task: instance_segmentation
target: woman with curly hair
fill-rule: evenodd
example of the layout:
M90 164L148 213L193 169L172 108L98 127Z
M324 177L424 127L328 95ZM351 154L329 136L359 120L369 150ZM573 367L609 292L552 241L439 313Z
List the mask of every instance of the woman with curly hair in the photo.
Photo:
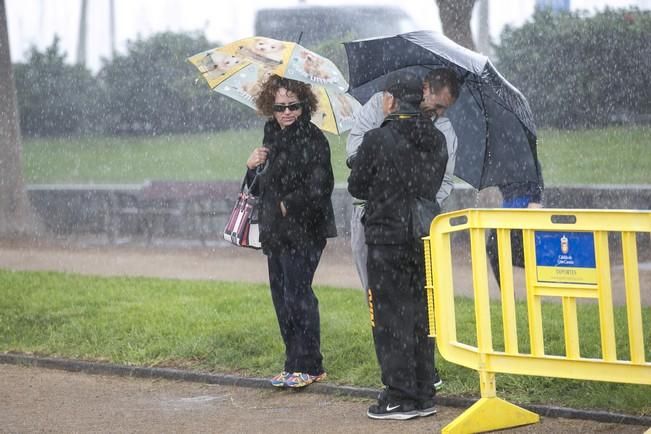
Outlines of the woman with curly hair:
M278 387L303 387L325 378L320 347L320 322L318 301L312 289L312 280L328 237L336 237L336 230L331 195L335 184L330 158L329 144L325 136L310 120L317 107L317 100L309 84L273 75L263 85L256 102L259 113L269 118L264 127L263 146L254 149L247 161L247 180L250 185L258 172L252 193L260 197L259 220L260 236L263 252L267 257L271 294L285 348L285 362L283 371L271 379L272 385Z

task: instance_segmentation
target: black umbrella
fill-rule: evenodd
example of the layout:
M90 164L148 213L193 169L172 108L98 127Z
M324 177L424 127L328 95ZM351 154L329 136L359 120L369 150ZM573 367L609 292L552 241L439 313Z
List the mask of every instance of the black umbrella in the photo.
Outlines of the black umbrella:
M417 31L394 36L360 40L344 43L348 58L350 93L362 103L366 102L372 94L382 89L385 75L396 70L409 69L423 77L431 69L445 67L454 70L463 84L458 100L447 112L458 138L458 147L454 174L478 189L492 186L528 181L543 184L536 148L536 131L530 107L526 99L518 90L499 74L488 58L458 45L440 33L425 31Z

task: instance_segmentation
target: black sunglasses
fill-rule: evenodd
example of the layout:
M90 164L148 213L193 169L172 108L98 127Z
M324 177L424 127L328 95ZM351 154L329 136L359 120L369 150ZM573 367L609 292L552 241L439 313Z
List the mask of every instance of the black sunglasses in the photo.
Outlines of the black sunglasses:
M273 111L281 113L288 109L293 112L298 110L302 108L302 103L300 102L295 102L297 103L287 104L288 105L280 104L273 104L272 107Z

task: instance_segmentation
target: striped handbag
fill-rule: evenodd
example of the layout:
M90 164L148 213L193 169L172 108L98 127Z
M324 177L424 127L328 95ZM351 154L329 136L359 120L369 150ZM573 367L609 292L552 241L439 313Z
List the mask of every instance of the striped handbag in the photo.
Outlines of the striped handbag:
M224 231L224 239L229 242L237 246L258 249L262 248L259 238L258 211L257 207L258 203L258 198L249 193L257 181L257 175L252 182L250 187L246 188L246 176L243 182L235 205L232 210Z

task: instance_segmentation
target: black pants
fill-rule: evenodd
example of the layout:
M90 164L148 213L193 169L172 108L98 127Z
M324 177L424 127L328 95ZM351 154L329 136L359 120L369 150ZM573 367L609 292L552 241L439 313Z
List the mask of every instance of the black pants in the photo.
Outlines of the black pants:
M382 381L386 387L384 396L391 401L421 401L431 399L434 394L432 382L434 367L433 339L428 337L427 307L424 285L424 260L422 246L400 245L375 245L369 244L367 268L369 281L369 306L376 352L381 371Z
M500 285L499 258L498 253L498 247L497 234L495 229L489 229L486 245L486 250L489 261L498 285ZM524 267L523 235L522 230L511 230L510 232L512 255L512 266Z
M289 249L281 251L273 251L268 253L268 265L271 293L281 334L285 345L286 358L284 368L288 372L299 372L317 375L323 373L322 356L320 350L320 320L318 304L318 300L311 287L314 275L325 244L325 240L316 246L312 246L301 249Z

